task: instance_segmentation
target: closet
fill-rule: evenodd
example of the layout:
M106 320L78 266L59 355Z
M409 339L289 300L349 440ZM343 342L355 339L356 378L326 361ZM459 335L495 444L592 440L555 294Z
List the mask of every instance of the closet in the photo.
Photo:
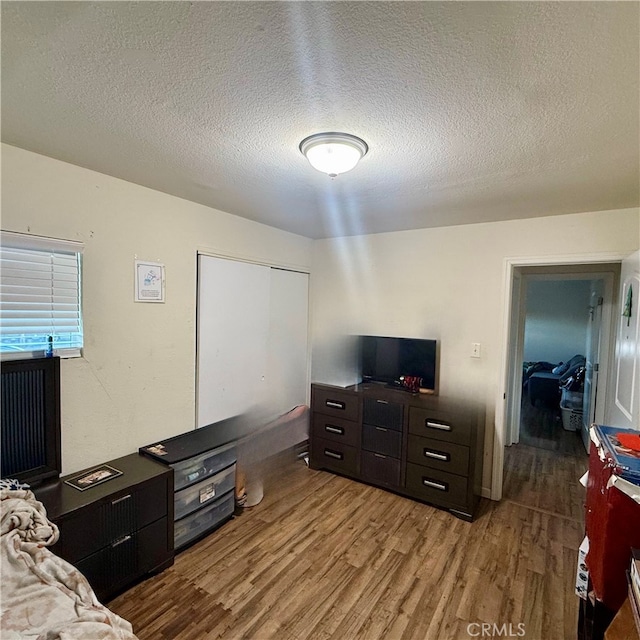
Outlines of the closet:
M235 416L251 414L273 418L300 404L308 404L308 273L249 262L198 254L197 332L197 376L196 427L202 427Z

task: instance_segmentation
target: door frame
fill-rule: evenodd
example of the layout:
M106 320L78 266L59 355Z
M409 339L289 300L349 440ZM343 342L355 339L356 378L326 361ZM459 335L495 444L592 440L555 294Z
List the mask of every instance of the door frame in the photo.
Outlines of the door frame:
M505 403L505 413L508 418L506 424L508 425L505 440L505 444L514 444L519 442L520 432L521 394L523 374L522 367L513 366L515 362L523 361L525 320L526 316L526 298L528 284L524 275L520 272L519 267L515 267L512 272L511 301L509 324L511 334L509 340L508 352L510 356L510 371L508 375Z
M522 385L523 370L519 364L523 361L526 318L526 301L530 283L537 281L584 281L597 280L603 282L603 295L604 301L601 313L602 318L598 351L598 360L602 374L599 391L606 398L610 351L607 347L611 345L613 324L612 311L613 298L615 294L615 277L612 272L594 271L573 272L527 273L525 268L516 267L513 272L514 282L513 295L520 297L519 304L512 304L511 328L517 328L515 340L511 342L510 353L510 365L512 370L509 389L507 393L507 430L506 445L519 443L521 415ZM599 408L595 418L601 423L604 419L604 410ZM573 267L575 265L562 265L557 268Z
M621 263L627 253L608 253L583 254L505 258L503 262L502 307L502 340L499 378L496 397L495 430L492 467L491 496L492 500L500 500L502 496L504 467L504 449L511 435L508 430L515 403L511 395L514 391L514 385L521 377L514 373L514 360L512 348L522 337L522 329L519 322L515 322L512 313L522 308L522 286L514 287L514 275L517 269L529 267L560 267L614 263ZM611 354L613 336L611 330L606 347ZM513 336L515 331L520 335Z

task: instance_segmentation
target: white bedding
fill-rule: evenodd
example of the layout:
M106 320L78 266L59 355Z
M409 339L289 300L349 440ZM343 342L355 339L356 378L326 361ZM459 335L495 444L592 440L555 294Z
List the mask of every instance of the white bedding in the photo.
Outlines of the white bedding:
M0 489L1 518L0 523L0 565L1 573L0 628L2 640L34 639L43 640L137 640L129 623L112 612L98 601L86 578L69 563L54 554L47 548L58 540L58 528L47 519L45 509L31 491L23 489L16 490Z

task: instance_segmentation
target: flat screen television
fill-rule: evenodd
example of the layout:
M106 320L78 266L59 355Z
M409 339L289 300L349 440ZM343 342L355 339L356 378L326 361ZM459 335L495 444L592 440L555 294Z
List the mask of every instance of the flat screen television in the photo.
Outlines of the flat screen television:
M380 382L395 386L401 387L401 378L405 376L414 376L422 379L420 387L434 393L437 389L437 341L428 339L373 336L360 336L360 369L363 382Z
M1 368L1 472L3 478L17 479L34 487L48 480L58 478L61 472L60 362L59 357L2 361Z

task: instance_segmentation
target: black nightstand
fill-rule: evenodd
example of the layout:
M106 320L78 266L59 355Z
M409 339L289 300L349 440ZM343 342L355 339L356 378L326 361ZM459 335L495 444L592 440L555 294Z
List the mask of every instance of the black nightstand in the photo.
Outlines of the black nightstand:
M121 471L122 475L82 491L66 484L63 480L78 476L81 472L66 476L55 482L35 489L36 498L46 506L48 518L60 528L60 539L50 550L76 566L87 578L100 601L107 601L148 573L158 572L172 565L174 558L173 531L173 470L136 453L105 463Z

